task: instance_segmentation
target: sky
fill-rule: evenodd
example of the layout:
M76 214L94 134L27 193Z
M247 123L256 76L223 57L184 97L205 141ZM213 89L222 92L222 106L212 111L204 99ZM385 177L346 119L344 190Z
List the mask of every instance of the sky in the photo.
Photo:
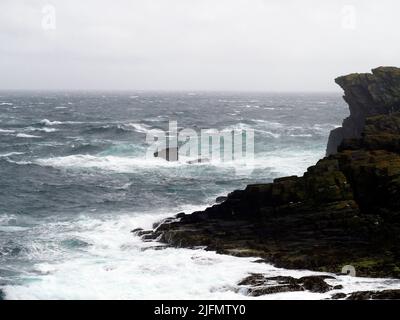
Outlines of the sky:
M0 0L0 90L18 89L41 90L110 90L269 91L341 91L332 81L337 76L354 72L369 72L371 68L383 65L400 66L399 15L400 1L395 0L206 0L56 0Z

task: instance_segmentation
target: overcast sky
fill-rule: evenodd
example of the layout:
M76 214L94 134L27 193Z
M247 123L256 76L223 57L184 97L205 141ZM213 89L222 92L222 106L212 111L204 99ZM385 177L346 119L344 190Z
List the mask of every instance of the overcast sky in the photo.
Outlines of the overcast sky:
M389 65L400 66L400 0L350 0L346 1L296 0L91 0L55 0L51 1L31 0L0 0L0 89L60 89L157 90L322 91L339 91L333 81L336 76L352 72L366 72L379 65Z

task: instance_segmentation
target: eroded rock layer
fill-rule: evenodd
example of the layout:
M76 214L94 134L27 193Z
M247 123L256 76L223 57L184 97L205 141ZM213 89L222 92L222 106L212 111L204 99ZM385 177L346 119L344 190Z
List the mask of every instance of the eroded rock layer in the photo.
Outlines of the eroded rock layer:
M342 126L332 131L330 135L327 147L327 155L333 154L337 152L337 148L345 138L359 138L364 128L365 119L371 116L381 114L388 114L400 111L400 69L393 67L380 67L372 70L372 73L358 74L352 74L335 79L336 83L344 89L344 100L348 103L350 111L350 116L344 119Z

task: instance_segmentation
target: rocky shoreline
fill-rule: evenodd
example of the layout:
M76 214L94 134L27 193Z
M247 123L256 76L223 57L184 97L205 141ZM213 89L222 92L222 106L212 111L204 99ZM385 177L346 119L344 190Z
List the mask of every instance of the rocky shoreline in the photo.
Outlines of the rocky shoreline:
M146 241L159 241L172 246L189 248L200 247L220 253L238 256L259 257L258 262L266 262L286 269L306 269L325 272L339 273L345 265L353 266L358 276L400 278L400 69L392 67L380 67L367 74L353 74L335 79L345 92L344 98L350 106L350 115L344 122L342 127L334 130L329 139L326 156L308 169L301 177L293 176L276 179L272 183L249 185L243 190L236 190L204 211L187 214L182 213L156 224L153 230L133 230ZM323 277L303 279L269 279L261 275L251 275L238 285L250 286L249 295L258 295L288 290L295 291L332 290ZM332 298L364 299L399 298L400 290L387 290L382 292L360 292L349 295L342 294ZM271 281L276 283L267 287L262 285Z

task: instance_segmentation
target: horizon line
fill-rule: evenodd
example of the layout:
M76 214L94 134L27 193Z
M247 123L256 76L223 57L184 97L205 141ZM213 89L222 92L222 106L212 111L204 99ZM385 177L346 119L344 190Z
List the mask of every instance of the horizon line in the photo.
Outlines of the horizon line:
M127 93L151 92L174 93L275 93L279 94L284 93L322 93L329 94L340 93L344 92L340 89L336 90L248 90L216 89L198 89L194 90L184 89L61 89L23 89L19 88L5 89L0 88L0 92L72 92L70 93L78 92L104 92Z

